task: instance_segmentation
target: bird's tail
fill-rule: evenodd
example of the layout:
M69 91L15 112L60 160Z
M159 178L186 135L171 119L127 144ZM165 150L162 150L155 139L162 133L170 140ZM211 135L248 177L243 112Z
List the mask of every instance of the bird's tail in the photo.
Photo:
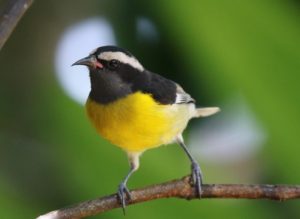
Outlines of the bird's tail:
M205 117L210 116L220 111L220 108L218 107L207 107L205 108L197 108L196 111L195 117L197 118L201 117Z

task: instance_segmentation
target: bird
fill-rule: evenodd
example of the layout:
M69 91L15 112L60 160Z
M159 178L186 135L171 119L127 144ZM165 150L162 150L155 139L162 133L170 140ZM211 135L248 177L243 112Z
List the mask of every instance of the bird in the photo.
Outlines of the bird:
M91 85L91 89L85 105L86 110L88 117L100 136L122 149L126 152L130 166L129 172L118 186L117 195L125 215L125 208L128 200L132 198L129 190L127 187L128 178L139 168L139 158L146 151L164 145L176 143L183 148L191 163L191 179L197 195L201 199L202 172L198 163L187 148L182 135L189 121L193 118L205 117L217 113L220 109L217 107L211 107L197 108L195 101L180 85L173 81L146 69L132 53L120 47L111 45L97 47L86 57L78 60L71 65L83 65L88 67Z

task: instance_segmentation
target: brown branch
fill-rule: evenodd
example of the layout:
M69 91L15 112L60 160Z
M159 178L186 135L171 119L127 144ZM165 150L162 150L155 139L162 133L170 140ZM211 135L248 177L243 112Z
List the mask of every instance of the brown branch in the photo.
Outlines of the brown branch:
M31 5L33 2L33 0L11 0L4 11L2 13L0 17L0 50L1 50L3 46L8 39L15 28L17 24L27 10Z
M225 198L248 199L262 199L279 200L281 201L300 198L300 185L256 185L222 184L206 184L202 186L203 191L202 198ZM190 181L190 177L187 176L181 179L170 181L165 183L154 185L144 188L131 191L132 199L128 204L128 205L157 199L175 197L189 200L197 198L195 195L195 191L193 187L191 187ZM48 213L37 218L40 219L56 219L83 218L105 212L121 206L117 198L116 194L111 195L87 201L68 207Z

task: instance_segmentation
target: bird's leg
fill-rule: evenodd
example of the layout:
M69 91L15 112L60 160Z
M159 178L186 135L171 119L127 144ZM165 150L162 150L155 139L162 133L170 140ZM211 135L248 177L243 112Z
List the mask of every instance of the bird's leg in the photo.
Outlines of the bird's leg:
M198 163L193 157L187 148L185 144L182 136L180 134L177 139L177 143L181 146L189 158L191 162L191 176L193 181L194 187L195 185L196 192L199 198L201 198L201 193L202 191L201 186L203 181L202 180L202 172Z
M118 190L118 197L121 203L123 210L124 216L125 214L126 201L126 197L127 195L127 199L131 200L131 195L129 190L127 187L127 182L130 177L134 171L135 172L138 169L139 165L139 157L140 153L128 153L128 157L130 165L130 170L129 172L124 179L119 185Z
M124 215L125 213L126 201L126 195L129 200L131 199L131 195L129 189L127 187L127 182L130 176L134 171L135 170L131 167L129 172L123 181L119 184L118 191L118 197L122 205L123 211Z

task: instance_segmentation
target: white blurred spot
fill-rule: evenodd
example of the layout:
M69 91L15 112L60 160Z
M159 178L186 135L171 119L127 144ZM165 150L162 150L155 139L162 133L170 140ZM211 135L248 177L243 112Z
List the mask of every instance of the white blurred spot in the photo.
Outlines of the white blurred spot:
M241 98L239 98L233 102L228 103L227 107L221 108L221 112L215 117L210 118L207 122L193 129L190 136L190 142L193 152L198 156L200 160L217 163L232 163L247 159L254 155L264 145L266 138L266 132L258 122L247 106Z
M159 37L159 35L156 27L153 22L149 19L145 17L141 17L137 19L136 28L137 26L137 39L141 41L158 41Z
M91 18L78 23L70 27L63 33L61 38L58 43L55 56L55 66L58 79L62 87L71 98L80 103L84 104L90 89L88 70L85 66L77 66L71 67L71 64L80 59L89 55L92 50L100 46L109 45L114 45L116 42L114 33L112 27L108 21L102 18Z

